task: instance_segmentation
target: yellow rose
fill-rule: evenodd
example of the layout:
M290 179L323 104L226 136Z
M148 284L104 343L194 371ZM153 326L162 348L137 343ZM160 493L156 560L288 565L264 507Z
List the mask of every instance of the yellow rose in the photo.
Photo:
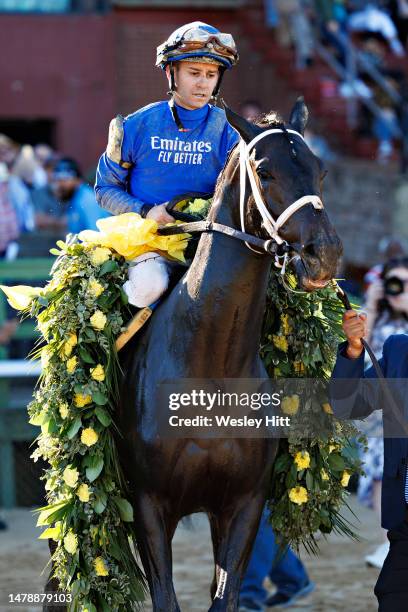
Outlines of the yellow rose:
M64 537L64 547L68 553L73 554L77 551L78 545L78 540L76 535L71 531Z
M96 310L95 312L90 319L91 324L93 328L100 331L103 330L106 324L107 320L106 316L99 310Z
M67 403L64 402L60 404L59 410L60 414L63 419L64 419L68 416L69 410Z
M328 404L327 402L322 404L323 409L326 414L333 414L333 411L331 406L329 402Z
M296 395L288 396L284 397L281 403L281 411L288 415L294 415L298 413L300 401L299 400L299 396L295 394Z
M75 346L78 344L78 341L76 333L71 333L68 338L67 343L74 347Z
M329 476L324 468L321 468L321 477L323 481L327 481L329 480Z
M306 488L305 488L301 486L297 486L289 490L289 497L292 502L298 505L302 505L302 504L307 502L308 500L308 496Z
M310 464L310 456L308 452L306 451L303 451L296 453L294 460L295 463L298 471L309 468Z
M97 433L94 429L90 428L85 428L87 429L83 429L81 436L81 442L87 446L89 447L93 445L98 441L98 437L99 437Z
M96 298L99 297L104 290L104 288L96 279L92 278L91 278L88 284L87 288L90 295Z
M89 488L87 484L83 483L78 488L76 492L76 494L80 500L80 501L84 502L84 503L89 501L90 497L90 495Z
M71 355L73 349L77 344L78 343L76 333L71 333L73 334L70 334L66 342L64 343L63 350L65 356L68 357Z
M92 402L92 397L88 395L84 395L79 393L76 393L74 397L74 402L75 406L80 408L85 406Z
M99 363L96 367L90 370L91 376L95 381L101 382L105 380L105 372L103 366Z
M348 486L351 475L348 471L344 471L342 475L341 484L343 487L347 487Z
M79 475L78 471L76 468L72 468L66 467L63 473L63 478L65 482L68 486L72 488L76 487Z
M94 561L94 566L97 576L107 576L110 574L109 573L104 560L103 557L99 556Z
M66 364L67 372L70 374L72 374L75 370L77 366L77 358L78 357L74 356L68 360Z
M110 257L111 255L111 251L107 248L101 247L97 247L91 251L89 255L89 257L91 261L94 266L99 266L106 262Z
M288 344L286 339L285 336L277 335L273 335L273 342L276 347L284 352L287 352L288 348Z
M281 316L281 320L282 328L284 335L287 335L291 333L292 329L291 325L289 323L289 319L288 315L285 314Z
M333 452L338 450L338 446L335 444L330 444L328 448L329 455L330 454Z
M64 343L62 350L61 358L63 359L68 357L71 355L73 348L70 344L66 343Z

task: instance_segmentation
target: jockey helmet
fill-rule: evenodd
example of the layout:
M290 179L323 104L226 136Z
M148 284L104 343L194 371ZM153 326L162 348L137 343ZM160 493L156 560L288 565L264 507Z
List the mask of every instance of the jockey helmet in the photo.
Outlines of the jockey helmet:
M221 32L213 26L197 21L182 26L173 32L167 40L157 48L157 53L156 66L165 69L166 65L182 60L209 63L218 65L225 69L231 69L238 61L238 54L234 39L231 34Z

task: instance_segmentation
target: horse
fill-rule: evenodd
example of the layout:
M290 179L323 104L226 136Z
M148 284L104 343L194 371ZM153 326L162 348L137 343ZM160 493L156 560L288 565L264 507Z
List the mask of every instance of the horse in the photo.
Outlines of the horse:
M342 247L321 201L325 169L302 138L309 111L300 97L292 108L288 126L275 117L258 124L251 123L226 107L227 120L242 138L240 144L232 150L219 177L208 219L214 228L227 228L227 232L210 231L202 234L191 266L156 309L150 321L120 353L123 376L115 420L121 435L116 441L133 506L137 546L147 579L154 612L180 612L172 578L172 539L180 519L198 512L206 512L210 523L215 568L210 592L212 602L208 612L234 612L238 610L239 589L249 558L267 496L278 440L269 438L210 439L204 438L167 438L158 436L158 422L167 408L155 392L162 381L182 379L267 379L267 373L258 354L269 274L274 261L280 263L278 247L294 268L300 289L311 291L326 285L335 274ZM250 181L241 171L245 145L252 148L245 162ZM51 572L47 590L55 590Z
M191 266L166 299L158 307L145 331L128 348L123 360L124 377L116 421L123 435L119 450L122 464L129 482L134 509L138 549L147 578L154 612L180 612L173 584L171 543L177 525L183 517L205 511L210 522L215 568L211 589L212 602L209 612L237 612L240 582L245 571L264 505L278 442L273 439L164 439L157 434L157 425L166 407L157 399L156 388L161 381L181 379L268 378L258 353L269 273L273 258L223 233L210 232L202 234ZM258 137L248 161L267 212L259 209L259 198L245 181L242 216L238 205L242 180L239 170L240 146L233 150L218 180L208 220L271 242L271 236L288 247L300 287L309 292L323 286L334 277L342 249L340 241L324 209L311 203L321 202L324 166L303 140L308 111L303 99L298 99L291 112L288 127L276 120L263 126L250 123L226 107L227 119L246 145ZM278 228L274 220L283 221Z

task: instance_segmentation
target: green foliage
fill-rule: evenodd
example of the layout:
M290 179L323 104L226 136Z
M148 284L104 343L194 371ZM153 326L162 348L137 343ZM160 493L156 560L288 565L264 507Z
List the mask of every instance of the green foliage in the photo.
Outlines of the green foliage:
M76 243L67 244L59 242L58 258L53 268L52 280L32 303L29 313L36 318L46 344L39 347L34 355L42 358L43 372L39 386L29 407L30 422L41 427L37 448L33 454L34 461L41 457L50 464L44 475L49 505L40 510L39 524L47 528L40 537L54 539L58 545L53 557L55 574L62 588L73 594L72 611L95 610L124 611L139 609L145 593L145 581L131 550L130 542L134 537L133 508L126 498L127 493L113 434L113 411L118 394L119 367L114 341L131 315L126 305L121 287L127 279L127 262L115 253L107 251L107 259L98 265L92 262L92 247ZM92 325L91 317L98 311L107 318L102 330Z
M260 353L270 377L290 379L303 378L312 379L308 385L303 385L299 405L291 419L296 423L289 430L289 438L280 440L278 454L274 465L269 497L272 525L278 538L296 548L302 543L312 552L318 551L314 534L319 530L324 533L336 531L355 538L350 526L341 515L341 508L346 503L348 478L354 473L361 473L361 464L355 449L358 432L350 424L340 423L332 414L325 387L335 361L338 342L343 340L341 322L343 307L332 285L313 293L297 292L294 276L286 274L284 280L274 268L270 277ZM310 464L306 469L297 470L295 460L298 453L308 453ZM296 501L290 499L290 491Z

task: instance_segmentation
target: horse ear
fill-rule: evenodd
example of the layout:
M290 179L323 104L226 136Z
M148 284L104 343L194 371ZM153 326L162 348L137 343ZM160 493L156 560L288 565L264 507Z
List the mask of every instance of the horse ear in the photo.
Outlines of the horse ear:
M291 112L289 122L291 126L294 130L298 131L303 136L307 122L309 114L308 109L304 101L303 96L298 97L294 106Z
M260 127L253 124L242 117L230 109L222 99L221 101L223 106L226 114L227 119L229 123L240 135L247 144L263 130Z

